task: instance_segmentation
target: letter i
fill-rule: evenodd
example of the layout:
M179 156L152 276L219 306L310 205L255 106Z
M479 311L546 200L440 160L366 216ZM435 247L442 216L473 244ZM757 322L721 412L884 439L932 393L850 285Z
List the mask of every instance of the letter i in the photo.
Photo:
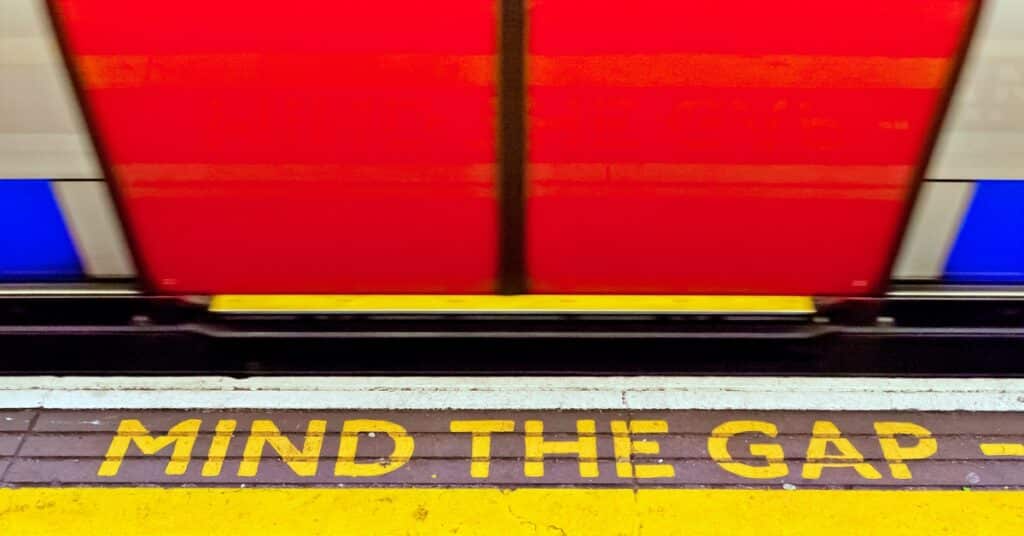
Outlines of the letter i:
M207 459L202 468L202 477L215 477L220 475L222 470L224 461L231 441L235 432L237 421L233 420L219 420L216 426L214 435L212 439Z

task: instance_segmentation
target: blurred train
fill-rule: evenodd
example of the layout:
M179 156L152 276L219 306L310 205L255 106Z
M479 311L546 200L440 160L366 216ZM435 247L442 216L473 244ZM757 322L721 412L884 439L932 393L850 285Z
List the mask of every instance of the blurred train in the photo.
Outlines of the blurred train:
M0 11L0 283L127 281L160 294L373 293L436 294L742 294L848 296L882 295L892 282L1024 285L1024 3L1014 0L879 0L809 4L804 1L692 3L654 0L627 3L554 1L533 2L525 17L522 86L509 86L501 3L460 0L438 7L422 2L347 3L298 1L287 12L254 3L242 11L231 3L3 0ZM939 123L964 50L968 53L933 152L933 126ZM974 10L984 3L972 38ZM520 97L520 110L502 103Z

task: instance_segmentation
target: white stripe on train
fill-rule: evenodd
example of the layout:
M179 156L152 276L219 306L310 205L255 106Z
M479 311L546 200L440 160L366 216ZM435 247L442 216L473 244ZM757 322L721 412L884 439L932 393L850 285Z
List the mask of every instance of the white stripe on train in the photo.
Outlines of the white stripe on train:
M0 6L0 80L3 84L0 106L0 178L73 178L94 179L102 175L77 103L46 12L45 2L37 0L2 0Z
M926 182L921 189L894 270L893 277L898 280L910 280L914 279L937 280L944 276L946 264L976 190L976 184L969 182Z
M60 181L52 183L53 192L64 216L65 222L82 262L86 275L101 278L128 278L135 275L135 267L113 203L106 185L101 181Z

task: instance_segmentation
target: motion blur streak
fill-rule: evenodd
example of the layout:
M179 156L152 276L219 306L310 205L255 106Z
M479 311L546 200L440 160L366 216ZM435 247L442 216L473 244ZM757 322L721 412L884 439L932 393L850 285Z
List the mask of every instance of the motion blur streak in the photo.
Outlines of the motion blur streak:
M883 0L826 2L737 0L698 3L657 0L588 2L586 9L570 0L537 2L531 11L529 81L531 108L528 247L529 269L534 292L606 292L775 293L856 295L876 292L883 284L933 128L977 2L966 0Z

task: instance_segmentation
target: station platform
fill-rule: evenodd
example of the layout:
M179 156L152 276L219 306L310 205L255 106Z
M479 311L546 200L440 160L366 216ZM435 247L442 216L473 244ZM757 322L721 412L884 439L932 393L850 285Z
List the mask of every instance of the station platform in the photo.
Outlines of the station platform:
M1024 521L1024 379L818 377L426 377L123 378L25 376L0 379L0 534L450 534L712 534L735 533L778 534L989 534L1021 532Z

